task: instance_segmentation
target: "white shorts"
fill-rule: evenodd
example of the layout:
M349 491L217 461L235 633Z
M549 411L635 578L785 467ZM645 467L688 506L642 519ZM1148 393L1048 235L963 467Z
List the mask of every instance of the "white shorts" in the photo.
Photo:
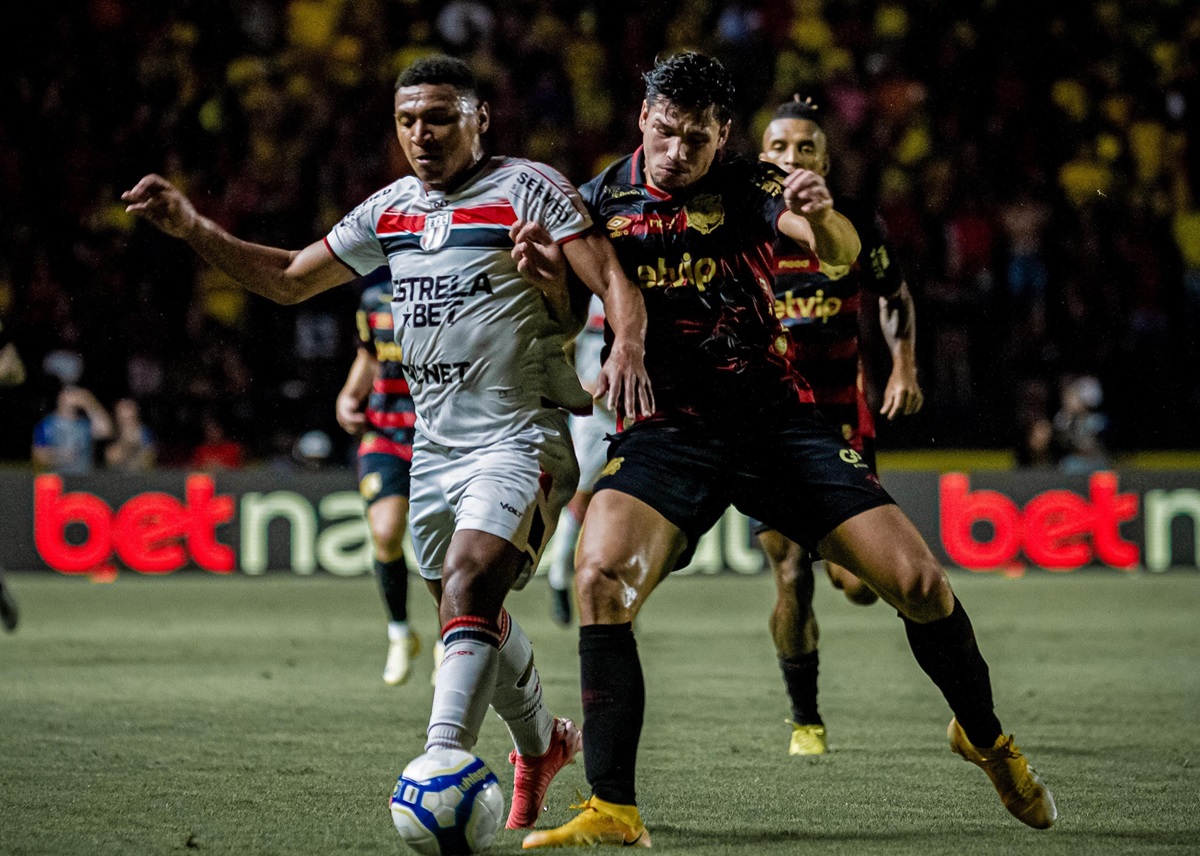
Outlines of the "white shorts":
M481 530L507 540L525 554L529 560L513 587L522 588L537 565L557 523L561 511L572 497L578 482L578 468L566 428L565 414L555 414L547 423L554 426L527 430L512 439L479 448L453 449L426 442L418 435L414 447L410 496L409 527L419 574L426 579L441 579L445 557L455 530Z
M615 416L605 408L596 403L590 416L570 416L569 423L571 436L579 463L580 474L578 491L591 492L607 462L608 443L605 436L617 433Z

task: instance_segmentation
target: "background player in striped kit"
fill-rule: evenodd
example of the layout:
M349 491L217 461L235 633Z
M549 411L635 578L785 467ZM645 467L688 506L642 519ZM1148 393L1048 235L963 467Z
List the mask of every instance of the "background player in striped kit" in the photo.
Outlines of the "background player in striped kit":
M482 141L491 113L467 64L447 56L419 59L400 74L394 94L396 136L415 175L399 179L366 199L321 239L296 252L241 241L202 215L180 191L159 175L148 175L123 195L128 210L187 243L201 256L251 291L282 303L295 303L388 264L392 278L393 321L417 415L409 523L420 572L438 595L445 655L434 691L426 748L473 748L490 703L505 721L514 740L514 790L509 827L533 826L553 775L579 751L578 728L546 712L529 640L502 607L507 591L528 579L578 478L562 405L591 402L564 356L562 319L569 314L562 258L594 293L601 294L614 340L596 392L635 414L654 408L644 364L645 308L639 293L624 276L608 241L594 229L575 188L548 166L512 158L484 156Z
M830 275L812 252L781 235L775 244L774 285L776 315L794 339L796 367L811 386L818 409L838 429L874 472L875 468L874 421L864 391L863 363L859 345L860 306L869 295L877 295L881 326L893 360L880 412L889 419L917 412L924 402L916 371L914 304L878 214L839 194L836 208L853 222L863 244L856 264ZM813 609L814 563L823 564L830 579L852 602L868 606L878 599L876 592L842 566L828 562L763 524L754 525L776 581L777 597L769 624L792 710L790 755L823 754L827 748L826 728L818 709L819 629ZM802 168L827 177L830 166L827 140L812 102L796 97L778 107L763 136L761 158L790 173Z
M362 279L362 292L356 316L358 352L336 401L336 418L343 429L358 439L357 466L360 492L367 504L367 516L374 547L373 569L388 615L388 651L383 674L383 681L391 686L404 683L409 677L412 658L420 651L420 640L408 624L408 569L403 550L409 502L412 447L416 410L401 369L399 349L394 336L391 308L391 278L388 266L382 266Z

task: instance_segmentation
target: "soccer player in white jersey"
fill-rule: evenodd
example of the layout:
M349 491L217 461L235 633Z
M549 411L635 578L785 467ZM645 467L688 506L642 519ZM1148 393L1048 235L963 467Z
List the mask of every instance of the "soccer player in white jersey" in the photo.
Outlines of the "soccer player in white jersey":
M123 195L130 211L189 244L200 256L251 291L281 303L296 303L387 263L392 271L394 327L417 413L409 523L419 569L438 601L445 653L435 689L425 748L473 748L490 703L505 722L517 747L509 759L516 765L510 829L534 825L553 777L580 749L579 730L566 719L554 719L544 707L530 641L502 607L507 592L526 581L576 484L578 474L561 406L588 402L562 352L569 309L563 259L602 300L615 338L595 392L630 413L647 413L654 406L644 365L645 308L639 292L624 276L607 239L594 228L576 191L561 175L545 165L507 157L485 157L481 139L489 124L489 110L466 63L447 57L422 58L401 73L394 90L397 139L415 173L384 187L351 212L322 240L294 252L241 241L201 215L182 193L160 176L149 174Z
M616 415L601 402L596 402L590 415L570 414L569 427L580 468L579 484L574 495L561 515L548 575L551 598L551 617L558 625L568 626L572 619L574 558L583 519L594 490L594 485L607 463L607 437L617 433ZM592 295L589 302L586 321L573 342L575 371L584 389L590 392L594 390L601 366L604 341L604 306L597 296Z

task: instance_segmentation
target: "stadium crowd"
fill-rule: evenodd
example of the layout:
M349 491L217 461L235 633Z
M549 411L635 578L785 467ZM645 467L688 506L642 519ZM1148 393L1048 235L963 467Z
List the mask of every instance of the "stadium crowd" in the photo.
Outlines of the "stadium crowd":
M1198 447L1200 378L1200 147L1195 141L1200 93L1200 8L1183 0L1104 0L1091 4L925 0L719 0L572 2L565 0L218 0L149 4L122 0L33 7L28 37L9 39L0 91L0 317L29 369L26 383L6 393L0 459L27 460L35 425L55 408L59 389L46 357L73 353L83 365L81 382L108 406L130 398L155 438L159 463L186 465L207 436L238 444L249 461L285 456L305 432L324 431L344 452L332 405L353 357L355 293L344 288L292 309L248 296L127 214L117 194L150 165L186 190L207 215L248 240L298 248L379 187L407 170L385 110L397 71L422 54L445 51L465 58L487 83L494 108L490 148L549 162L579 184L635 143L639 76L660 53L690 46L719 56L736 77L743 104L729 148L753 156L770 110L794 93L813 96L837 154L830 181L835 192L872 201L885 219L919 308L918 359L929 401L923 414L880 431L882 448L1008 447L1030 465L1073 459L1069 438L1103 423L1103 450ZM1071 417L1079 402L1094 418Z

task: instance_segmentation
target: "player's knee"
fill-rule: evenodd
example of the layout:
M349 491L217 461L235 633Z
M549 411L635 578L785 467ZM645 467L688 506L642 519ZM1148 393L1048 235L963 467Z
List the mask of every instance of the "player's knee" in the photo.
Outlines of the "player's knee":
M580 555L576 565L575 585L582 615L580 620L603 623L620 623L632 619L636 597L635 589L626 583L624 569L612 563L590 560Z
M382 561L388 562L393 561L403 556L403 549L404 533L403 528L391 527L379 527L372 530L373 540L375 545L377 557Z
M932 556L908 558L900 576L900 609L907 616L918 621L931 621L949 615L953 602L953 594L943 569Z

